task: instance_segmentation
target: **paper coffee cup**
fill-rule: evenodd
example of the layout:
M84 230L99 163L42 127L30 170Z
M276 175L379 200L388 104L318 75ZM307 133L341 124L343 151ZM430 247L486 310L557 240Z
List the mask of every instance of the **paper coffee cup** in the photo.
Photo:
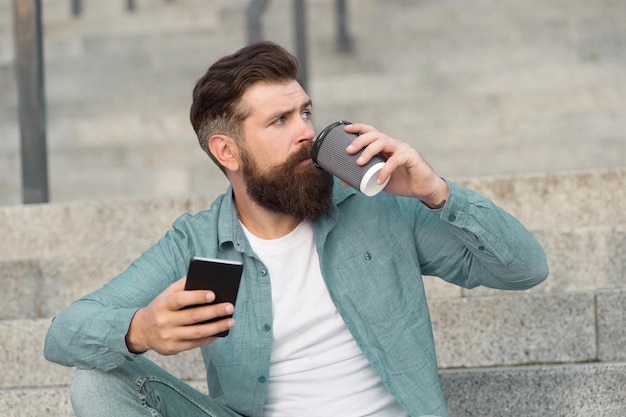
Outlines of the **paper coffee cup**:
M346 132L343 127L351 122L339 121L326 127L318 136L313 146L312 157L315 166L329 172L367 196L374 196L386 186L390 177L381 184L376 184L379 173L386 162L380 155L374 156L368 163L362 166L357 165L356 161L361 154L362 150L355 154L348 154L345 149L358 135Z

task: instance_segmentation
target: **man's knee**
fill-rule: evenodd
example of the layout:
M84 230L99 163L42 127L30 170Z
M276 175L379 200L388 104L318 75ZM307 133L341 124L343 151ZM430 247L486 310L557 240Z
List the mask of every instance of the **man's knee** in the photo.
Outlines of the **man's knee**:
M121 409L139 403L137 395L134 390L133 383L125 378L118 372L105 372L97 369L89 370L77 369L73 378L70 390L70 399L75 412L78 417L85 416L111 416L112 410Z

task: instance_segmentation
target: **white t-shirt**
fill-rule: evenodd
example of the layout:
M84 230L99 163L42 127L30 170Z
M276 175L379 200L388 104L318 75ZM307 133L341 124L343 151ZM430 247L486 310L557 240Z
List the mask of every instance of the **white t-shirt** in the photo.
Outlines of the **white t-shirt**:
M261 240L243 227L253 249L269 270L272 290L273 325L273 344L268 392L264 415L273 417L288 416L353 416L400 417L408 415L386 388L356 343L333 304L322 277L311 225L304 221L288 235L275 240Z

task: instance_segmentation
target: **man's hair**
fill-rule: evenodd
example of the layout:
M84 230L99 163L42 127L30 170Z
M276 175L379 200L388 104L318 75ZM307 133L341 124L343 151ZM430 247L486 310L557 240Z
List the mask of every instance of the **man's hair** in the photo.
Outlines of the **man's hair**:
M251 86L260 82L280 83L298 79L298 62L296 58L281 46L271 42L263 41L246 46L232 54L224 57L215 62L197 82L193 91L193 100L190 111L190 120L202 148L224 173L224 168L210 152L208 144L210 137L216 134L222 134L230 136L239 142L243 136L243 122L251 110L241 104L241 99L246 90Z

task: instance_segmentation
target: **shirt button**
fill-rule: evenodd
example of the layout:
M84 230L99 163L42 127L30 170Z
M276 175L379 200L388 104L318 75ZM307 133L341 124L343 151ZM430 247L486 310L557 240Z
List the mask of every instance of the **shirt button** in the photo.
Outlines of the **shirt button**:
M263 327L263 329L265 332L269 332L271 329L271 325L267 324L266 323Z
M372 259L372 256L370 252L366 252L364 256L365 260L368 261Z
M266 276L267 274L267 270L263 269L260 271L261 276Z
M481 245L477 248L482 251L486 248L485 247Z
M267 380L265 376L261 376L258 378L258 382L261 383L265 383Z
M448 219L450 222L454 222L456 220L456 216L454 214L450 214L448 217Z

